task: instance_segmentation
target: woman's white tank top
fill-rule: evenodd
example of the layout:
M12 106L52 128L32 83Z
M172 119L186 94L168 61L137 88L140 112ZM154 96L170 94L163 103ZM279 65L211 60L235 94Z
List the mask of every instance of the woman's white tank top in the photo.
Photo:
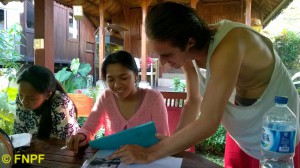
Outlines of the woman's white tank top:
M235 105L231 102L228 102L224 112L223 117L221 122L227 131L245 153L257 159L261 159L261 142L262 122L262 118L265 113L274 105L274 100L275 96L288 96L288 107L294 112L298 119L297 144L300 138L299 131L299 121L300 117L299 112L299 97L295 87L288 72L274 49L273 48L275 60L275 65L273 73L269 84L262 95L255 103L250 106L239 106ZM234 28L240 27L244 27L252 30L262 36L261 34L243 24L226 20L219 22L220 26L209 46L208 56L206 64L206 73L205 78L200 71L194 60L194 65L197 71L198 75L200 79L200 91L201 95L204 95L206 88L207 82L210 78L210 68L209 64L211 56L217 46L227 33Z

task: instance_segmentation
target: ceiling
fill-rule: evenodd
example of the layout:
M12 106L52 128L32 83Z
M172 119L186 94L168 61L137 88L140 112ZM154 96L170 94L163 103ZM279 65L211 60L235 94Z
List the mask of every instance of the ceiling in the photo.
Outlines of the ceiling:
M286 8L292 1L292 0L252 0L252 11L255 10L259 12L264 20L262 21L264 26L265 26L280 13L282 9ZM99 4L101 0L54 0L57 2L69 7L73 7L73 4L82 5L84 13L93 23L95 27L99 27ZM105 0L106 4L105 11L105 20L111 20L112 16L122 12L124 13L124 9L133 8L141 8L139 2L143 0ZM159 3L167 1L171 1L184 4L190 4L190 0L147 0L151 2L150 6ZM198 0L204 3L224 2L237 1L247 1L245 0ZM22 0L0 0L4 5L10 1L24 1Z

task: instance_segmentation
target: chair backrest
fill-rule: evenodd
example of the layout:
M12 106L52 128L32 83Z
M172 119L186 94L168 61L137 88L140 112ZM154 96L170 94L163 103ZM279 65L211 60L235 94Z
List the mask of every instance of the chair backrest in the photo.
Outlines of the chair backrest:
M75 105L77 109L78 117L88 117L93 107L94 103L94 99L84 94L78 94L68 93L68 95Z
M172 135L175 131L179 122L184 101L186 99L187 95L185 92L161 92L164 98L166 107L167 107L168 117L169 130L171 134ZM195 146L193 146L186 150L193 153L195 153Z
M178 107L182 108L184 103L184 99L185 100L187 96L186 92L161 92L161 93L163 96L165 100L165 105L168 107Z

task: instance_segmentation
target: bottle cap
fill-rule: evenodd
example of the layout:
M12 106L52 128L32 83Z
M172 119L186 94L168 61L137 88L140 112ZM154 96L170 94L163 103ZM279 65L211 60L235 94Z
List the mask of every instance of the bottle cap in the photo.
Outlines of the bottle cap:
M283 96L275 96L275 103L280 104L287 104L288 100L288 98Z

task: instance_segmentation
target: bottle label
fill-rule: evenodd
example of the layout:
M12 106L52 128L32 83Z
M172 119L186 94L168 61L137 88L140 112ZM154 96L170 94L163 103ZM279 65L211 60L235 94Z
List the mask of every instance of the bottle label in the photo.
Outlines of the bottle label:
M281 153L294 153L295 135L296 131L295 130L287 131L280 131L271 129L267 127L263 127L262 131L262 135L261 144L263 149L267 151Z

